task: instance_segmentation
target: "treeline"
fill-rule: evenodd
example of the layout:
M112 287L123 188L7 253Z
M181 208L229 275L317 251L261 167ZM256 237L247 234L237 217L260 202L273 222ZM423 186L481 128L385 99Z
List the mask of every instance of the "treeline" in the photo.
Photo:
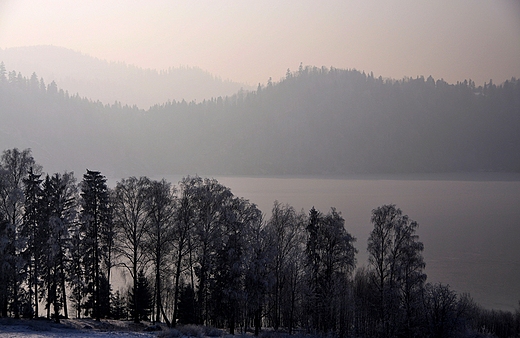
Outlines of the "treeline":
M449 84L442 80L421 77L398 80L386 79L354 70L344 70L332 68L301 67L277 82L270 81L251 92L241 91L232 96L212 98L201 102L174 101L156 105L145 111L117 103L106 105L70 94L58 88L56 83L47 84L34 73L29 79L13 71L8 72L0 67L0 143L4 149L16 146L31 147L45 165L79 170L89 166L100 168L110 177L125 177L131 175L153 176L191 172L216 175L255 174L307 174L481 172L520 172L520 158L517 147L520 142L520 80L514 78L498 85L492 82L477 85L472 80Z
M468 295L459 295L445 284L427 284L422 253L424 247L417 234L418 224L393 205L383 205L373 210L371 220L373 227L368 240L369 265L356 269L354 238L347 232L343 216L333 208L325 214L313 208L307 213L275 201L269 219L253 203L233 195L230 189L210 178L184 177L176 187L164 180L131 177L121 180L111 189L107 187L106 179L100 172L88 170L78 184L72 172L44 175L28 149L21 151L15 148L4 151L0 160L0 316L35 318L44 312L48 318L81 317L150 320L173 326L180 324L199 324L228 328L230 332L253 330L256 335L265 327L290 334L298 332L339 337L467 337L483 336L514 337L520 333L520 308L514 313L481 309ZM112 276L115 271L125 271L131 278L129 288L117 284Z
M166 102L170 99L180 99L201 101L208 98L235 94L240 88L253 89L252 86L221 79L197 67L177 67L159 71L152 69L145 69L120 62L108 62L63 47L39 45L35 46L0 49L0 61L3 61L8 69L18 71L29 77L34 71L49 83L54 81L71 93L79 93L83 96L109 104L119 101L130 106L136 105L141 108L146 109L155 104Z

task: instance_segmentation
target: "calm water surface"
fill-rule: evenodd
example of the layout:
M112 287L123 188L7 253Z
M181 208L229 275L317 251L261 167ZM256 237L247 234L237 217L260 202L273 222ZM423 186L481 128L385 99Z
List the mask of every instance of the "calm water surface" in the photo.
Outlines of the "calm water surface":
M307 214L312 206L325 213L333 206L343 214L347 230L358 239L355 245L358 250L357 258L358 266L367 265L367 238L373 226L370 222L371 210L385 204L395 204L412 219L419 223L418 234L425 247L424 254L428 281L448 284L459 293L468 293L479 303L487 308L510 310L519 309L520 293L520 174L461 174L454 175L378 176L356 176L344 178L288 177L214 177L222 184L229 187L236 196L243 197L258 205L268 219L274 200L290 204L298 210L303 209ZM176 184L183 176L169 176L167 180Z

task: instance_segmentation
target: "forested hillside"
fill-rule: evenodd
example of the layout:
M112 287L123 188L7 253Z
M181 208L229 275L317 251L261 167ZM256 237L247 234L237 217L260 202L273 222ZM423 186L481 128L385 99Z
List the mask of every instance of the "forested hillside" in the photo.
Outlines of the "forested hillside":
M223 95L232 95L241 88L250 89L247 85L219 78L199 68L180 66L160 71L153 69L145 69L120 62L110 62L98 59L66 48L53 46L32 46L4 49L0 49L0 58L9 70L15 70L28 77L34 72L49 82L56 81L61 88L68 90L72 94L76 94L100 101L106 104L111 104L117 101L131 106L136 105L140 108L146 109L157 103L172 100L196 100L200 101L209 97Z
M30 147L45 167L53 171L72 170L81 172L88 166L99 168L112 177L123 177L128 175L205 174L244 174L248 175L453 172L495 171L502 172L520 172L520 80L512 79L499 85L491 82L478 86L471 81L450 84L430 77L399 80L382 79L354 70L302 67L296 72L288 71L286 77L278 82L271 81L252 92L241 91L231 97L219 97L199 102L174 101L156 105L145 111L119 104L107 105L63 92L55 83L47 84L35 74L28 79L13 71L2 70L0 77L0 148Z

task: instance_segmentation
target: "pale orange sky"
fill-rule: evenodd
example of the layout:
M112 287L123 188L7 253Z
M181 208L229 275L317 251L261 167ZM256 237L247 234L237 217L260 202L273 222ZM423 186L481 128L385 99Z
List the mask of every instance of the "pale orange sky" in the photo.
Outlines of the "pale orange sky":
M52 45L65 47L109 61L121 61L146 68L164 69L181 66L197 66L223 78L255 85L259 83L265 84L270 76L276 81L285 75L286 69L296 70L301 62L306 65L356 69L398 79L408 76L431 75L437 79L442 78L450 82L472 78L478 85L492 78L496 84L513 77L520 77L520 0L350 0L290 1L260 0L182 1L164 0L130 1L93 0L83 1L48 0L0 0L0 48L37 45Z

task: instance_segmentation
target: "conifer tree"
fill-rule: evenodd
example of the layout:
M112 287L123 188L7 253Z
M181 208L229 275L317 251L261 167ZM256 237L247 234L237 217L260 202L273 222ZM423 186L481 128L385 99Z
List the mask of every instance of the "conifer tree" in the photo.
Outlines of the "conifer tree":
M112 306L112 314L111 312L112 318L113 318L117 320L127 319L128 315L127 314L127 306L125 298L118 289L113 295L112 298L111 302Z
M47 175L43 187L45 218L48 230L47 241L45 242L46 252L44 259L46 277L44 280L48 290L47 292L49 301L52 305L55 319L58 323L60 315L59 313L62 308L66 319L68 315L66 289L66 282L67 266L71 244L71 235L76 217L77 188L73 174L65 172L64 174L55 174L51 177ZM50 308L51 304L46 305Z
M138 318L138 321L145 320L149 320L149 318L153 304L153 294L150 285L149 281L145 275L143 270L140 270L137 277L137 284L131 288L128 299L129 301L129 311L132 318Z
M99 321L101 317L101 290L103 277L106 277L103 269L106 266L112 244L113 238L110 234L112 220L110 210L108 189L106 183L106 178L98 171L93 171L87 170L83 177L81 188L81 196L82 206L81 213L83 245L83 263L85 266L85 275L88 281L88 290L92 297L91 305L93 312L93 317ZM104 262L105 266L100 265Z
M27 177L23 179L24 187L24 197L25 195L23 222L21 226L21 233L27 240L27 247L24 253L24 258L27 263L29 294L31 308L34 303L33 311L34 315L38 316L39 310L39 295L38 288L42 271L41 266L45 249L45 243L43 239L46 238L46 227L44 218L43 201L43 193L41 185L42 181L41 174L34 173L32 166L28 172Z

